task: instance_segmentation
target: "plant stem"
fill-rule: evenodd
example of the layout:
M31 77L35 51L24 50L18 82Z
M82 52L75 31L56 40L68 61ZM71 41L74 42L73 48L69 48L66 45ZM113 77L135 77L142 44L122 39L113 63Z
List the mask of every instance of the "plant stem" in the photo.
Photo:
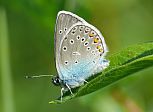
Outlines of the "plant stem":
M112 92L112 97L120 104L125 108L127 112L144 112L142 108L138 105L136 101L133 101L135 100L131 98L122 92L119 88L115 88Z
M3 112L14 112L14 108L13 93L13 87L12 89L13 85L11 75L10 59L9 50L9 44L7 28L7 22L6 13L4 8L0 7L0 63L1 61L0 65L1 69L0 67L1 74L0 72L1 76L1 82L0 80L2 87L1 86L2 90L2 100L3 108Z

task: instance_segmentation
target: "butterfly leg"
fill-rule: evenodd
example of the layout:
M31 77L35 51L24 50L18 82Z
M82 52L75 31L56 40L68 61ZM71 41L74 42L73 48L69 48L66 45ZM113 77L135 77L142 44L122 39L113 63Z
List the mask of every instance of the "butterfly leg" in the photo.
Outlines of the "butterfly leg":
M71 90L71 89L67 83L66 86L69 90L72 96L73 95L74 95L72 91Z
M61 88L61 103L62 101L62 100L64 88Z
M88 81L83 78L80 78L79 83L81 85L85 83L88 83ZM79 86L79 85L78 84L78 86Z
M84 79L81 80L84 81L86 83L87 83L89 82Z

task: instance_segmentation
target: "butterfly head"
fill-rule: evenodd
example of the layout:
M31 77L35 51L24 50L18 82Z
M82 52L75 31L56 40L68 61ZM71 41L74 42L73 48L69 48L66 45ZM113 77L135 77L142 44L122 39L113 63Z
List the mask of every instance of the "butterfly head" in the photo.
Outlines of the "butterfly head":
M62 82L58 76L56 76L52 78L52 83L56 86L60 86Z

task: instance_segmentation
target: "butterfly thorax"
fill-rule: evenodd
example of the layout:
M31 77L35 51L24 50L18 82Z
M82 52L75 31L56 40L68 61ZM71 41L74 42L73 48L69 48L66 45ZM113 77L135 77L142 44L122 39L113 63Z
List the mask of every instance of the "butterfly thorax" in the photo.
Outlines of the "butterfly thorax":
M52 82L55 86L59 86L63 88L67 88L69 85L70 88L74 88L79 86L83 84L84 84L84 80L77 80L74 78L70 79L66 79L62 80L59 76L56 76L52 78Z

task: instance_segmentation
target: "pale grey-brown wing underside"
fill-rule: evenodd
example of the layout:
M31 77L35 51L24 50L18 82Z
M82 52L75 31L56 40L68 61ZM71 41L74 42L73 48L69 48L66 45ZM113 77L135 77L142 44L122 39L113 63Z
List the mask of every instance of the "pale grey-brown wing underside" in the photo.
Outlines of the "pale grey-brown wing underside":
M104 58L103 56L105 52L107 52L108 51L104 48L105 46L105 41L104 41L102 36L95 27L92 26L88 24L75 24L73 28L69 30L63 40L61 45L59 62L60 64L60 69L62 73L64 78L71 78L75 76L76 76L76 80L85 79L92 75L99 66L99 61Z
M86 23L85 20L84 20L78 16L70 12L64 11L60 11L57 16L55 28L54 41L55 53L56 67L58 72L60 72L59 67L59 57L60 53L59 48L60 50L61 41L64 37L64 36L71 26L77 23Z

